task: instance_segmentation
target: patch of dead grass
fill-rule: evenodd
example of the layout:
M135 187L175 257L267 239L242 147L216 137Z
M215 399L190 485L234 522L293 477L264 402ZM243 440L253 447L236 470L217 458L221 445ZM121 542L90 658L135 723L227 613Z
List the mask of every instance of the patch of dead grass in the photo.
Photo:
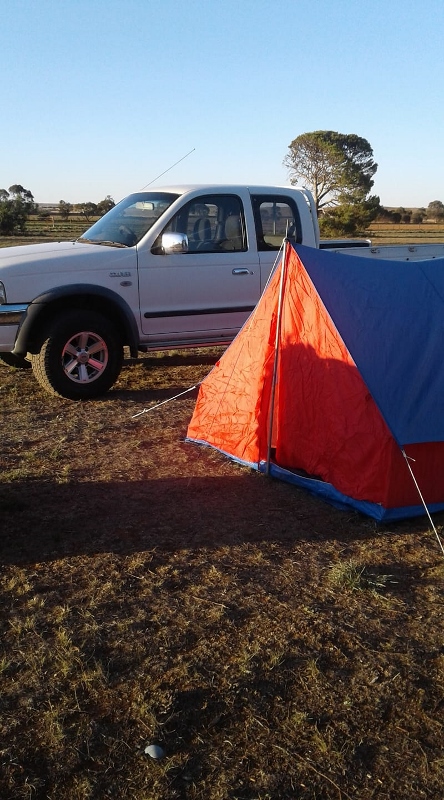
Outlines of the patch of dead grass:
M252 800L372 798L441 797L443 780L444 666L441 556L424 519L384 528L357 514L335 510L295 488L273 481L229 462L218 453L183 442L195 392L134 419L132 415L198 383L218 355L164 353L126 364L116 388L97 402L77 404L43 395L29 372L16 372L0 365L0 398L3 414L0 493L1 565L1 759L0 796L13 800L77 800L115 798L133 800ZM153 741L165 748L165 758L154 762L143 750Z

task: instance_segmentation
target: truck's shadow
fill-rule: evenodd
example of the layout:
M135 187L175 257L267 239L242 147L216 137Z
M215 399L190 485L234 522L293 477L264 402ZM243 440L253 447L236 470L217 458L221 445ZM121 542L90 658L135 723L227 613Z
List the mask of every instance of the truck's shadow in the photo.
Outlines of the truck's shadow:
M225 348L213 350L209 353L203 351L198 353L185 351L179 352L173 352L167 351L160 353L156 356L146 355L134 359L130 358L125 358L124 365L141 364L143 368L150 369L154 367L162 367L166 368L199 365L206 365L213 366L222 354Z

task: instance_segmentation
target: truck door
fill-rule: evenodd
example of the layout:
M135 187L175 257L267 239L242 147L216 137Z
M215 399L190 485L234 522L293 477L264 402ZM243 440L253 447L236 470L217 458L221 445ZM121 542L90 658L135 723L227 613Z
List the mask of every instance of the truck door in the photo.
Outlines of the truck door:
M149 251L138 250L142 329L145 341L158 341L165 344L192 341L230 340L238 331L257 303L260 295L260 275L258 255L255 241L249 249L243 203L237 194L221 194L197 196L181 208L164 228ZM186 253L164 254L161 245L162 234L168 232L187 233L189 245Z
M261 290L263 291L271 271L276 261L280 256L279 252L284 239L287 235L297 242L302 242L302 226L298 208L294 198L289 196L257 193L251 196L255 224L261 271Z

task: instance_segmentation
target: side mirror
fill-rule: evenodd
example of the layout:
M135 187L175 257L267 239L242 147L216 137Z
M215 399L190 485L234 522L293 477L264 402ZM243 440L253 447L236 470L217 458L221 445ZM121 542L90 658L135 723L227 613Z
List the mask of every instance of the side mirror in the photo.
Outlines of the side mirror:
M188 237L185 233L163 233L161 240L161 245L164 254L170 254L187 253L189 248Z

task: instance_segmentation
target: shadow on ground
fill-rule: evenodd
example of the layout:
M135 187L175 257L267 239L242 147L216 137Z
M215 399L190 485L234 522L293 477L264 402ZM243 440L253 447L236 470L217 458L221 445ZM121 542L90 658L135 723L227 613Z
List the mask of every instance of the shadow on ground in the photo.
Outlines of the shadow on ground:
M4 564L26 564L80 555L113 552L124 554L149 550L179 551L188 548L214 548L226 545L275 541L290 545L299 541L317 542L339 540L348 543L378 536L386 530L356 512L338 511L300 490L257 474L243 473L233 476L174 478L103 483L88 481L63 484L46 481L17 482L0 486L0 515L2 558ZM400 523L396 527L397 532L413 533L424 528L424 520Z

